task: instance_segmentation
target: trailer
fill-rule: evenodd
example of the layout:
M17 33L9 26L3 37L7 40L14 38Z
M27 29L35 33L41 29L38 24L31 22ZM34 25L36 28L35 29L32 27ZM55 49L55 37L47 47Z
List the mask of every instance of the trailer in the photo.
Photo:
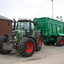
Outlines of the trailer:
M43 40L41 41L43 41L45 45L51 45L49 44L54 45L56 42L56 45L61 46L63 46L64 42L64 22L57 20L47 17L44 17L40 18L35 18L32 20L36 21L35 29L36 29L41 31Z

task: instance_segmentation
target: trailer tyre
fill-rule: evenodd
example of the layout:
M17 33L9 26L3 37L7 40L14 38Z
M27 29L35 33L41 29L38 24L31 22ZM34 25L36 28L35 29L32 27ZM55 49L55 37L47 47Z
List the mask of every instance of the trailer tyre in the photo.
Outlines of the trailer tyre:
M3 43L6 43L8 38L4 36L5 37L0 38L0 53L3 54L8 54L12 51L10 50L3 50Z
M56 41L56 45L59 46L63 46L64 45L64 41L63 37L58 37Z
M18 49L17 49L20 54L24 57L29 57L33 55L35 50L35 43L33 39L31 38L26 37L22 39L21 39L19 43L18 44Z

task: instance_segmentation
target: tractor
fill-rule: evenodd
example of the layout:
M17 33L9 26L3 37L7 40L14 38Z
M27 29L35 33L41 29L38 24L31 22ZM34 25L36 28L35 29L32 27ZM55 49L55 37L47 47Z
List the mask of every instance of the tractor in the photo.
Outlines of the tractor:
M25 19L19 19L17 22L14 18L13 23L14 21L13 29L10 34L7 35L6 33L3 37L0 37L0 53L3 54L7 54L11 53L14 49L18 51L21 55L23 57L29 57L33 55L35 51L40 51L42 46L42 34L40 30L37 30L37 28L35 28L36 23L37 24L35 21L31 21L29 18L29 20Z

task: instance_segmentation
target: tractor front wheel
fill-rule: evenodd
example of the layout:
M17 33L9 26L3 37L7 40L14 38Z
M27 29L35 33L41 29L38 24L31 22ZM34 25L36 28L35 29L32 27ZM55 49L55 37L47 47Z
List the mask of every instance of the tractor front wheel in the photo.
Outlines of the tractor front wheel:
M32 38L24 37L26 38L22 38L18 44L18 52L24 57L29 57L33 55L35 50L35 43L33 39Z

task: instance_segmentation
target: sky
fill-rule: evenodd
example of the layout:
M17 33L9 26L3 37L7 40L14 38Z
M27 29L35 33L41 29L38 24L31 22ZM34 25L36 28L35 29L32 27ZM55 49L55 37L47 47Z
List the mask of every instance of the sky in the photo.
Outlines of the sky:
M52 1L50 0L0 0L0 15L4 16L10 19L16 18L15 19L17 20L19 18L25 18L32 19L36 17L36 18L43 17L48 17L52 18ZM53 17L55 20L58 15L60 17L61 15L64 20L64 0L53 0Z

